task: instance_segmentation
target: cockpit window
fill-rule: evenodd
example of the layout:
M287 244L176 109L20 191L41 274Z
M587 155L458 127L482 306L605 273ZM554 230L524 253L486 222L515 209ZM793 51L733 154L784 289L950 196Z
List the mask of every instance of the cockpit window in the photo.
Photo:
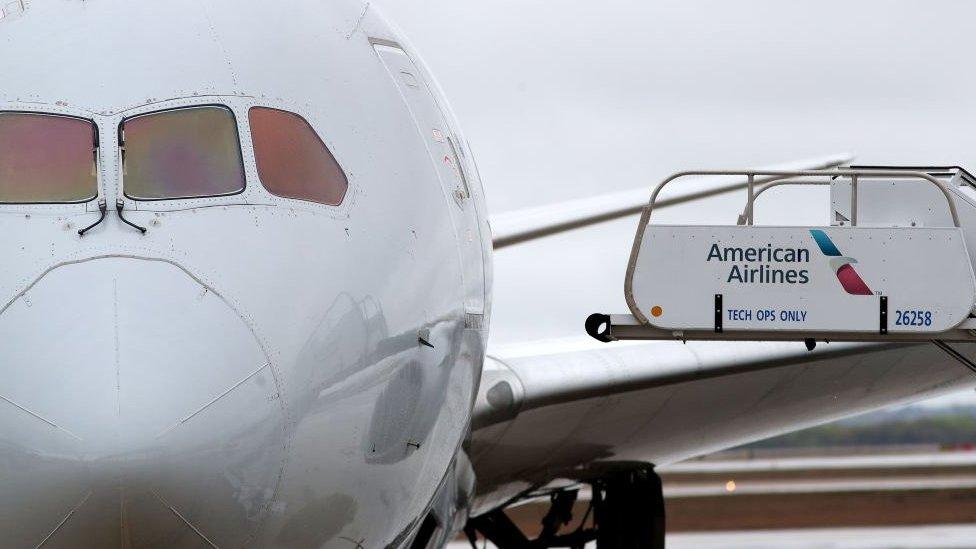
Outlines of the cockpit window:
M120 131L120 139L123 149L123 186L126 197L138 200L153 200L195 198L231 195L241 192L245 187L245 176L239 139L235 117L230 109L220 106L200 106L176 109L142 115L123 120Z
M89 201L97 196L97 169L95 152L97 148L97 129L91 121L66 116L32 113L0 112L0 203L32 204L41 203L77 203Z
M340 205L344 198L348 187L347 177L333 155L319 136L306 120L297 114L271 108L255 107L249 111L250 126L259 175L262 183L271 194L287 198L310 201L330 205Z

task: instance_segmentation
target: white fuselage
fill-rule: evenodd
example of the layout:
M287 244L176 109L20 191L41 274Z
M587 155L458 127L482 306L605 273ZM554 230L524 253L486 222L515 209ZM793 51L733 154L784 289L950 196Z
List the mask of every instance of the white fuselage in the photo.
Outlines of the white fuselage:
M0 342L0 530L7 546L140 547L213 546L226 547L379 547L402 544L422 522L439 486L465 473L452 465L466 432L484 355L490 304L490 242L480 182L463 139L428 75L374 9L355 0L255 4L223 0L158 2L31 0L0 18L0 110L71 115L96 122L100 137L97 161L99 191L110 207L105 221L81 238L76 231L98 219L97 201L57 205L0 205ZM195 105L225 105L237 119L247 185L242 194L153 202L127 199L117 135L120 122L135 115ZM247 122L249 109L258 105L293 112L308 120L348 175L348 193L337 207L269 194L258 175ZM145 235L122 223L113 208L123 198L126 218L149 229Z

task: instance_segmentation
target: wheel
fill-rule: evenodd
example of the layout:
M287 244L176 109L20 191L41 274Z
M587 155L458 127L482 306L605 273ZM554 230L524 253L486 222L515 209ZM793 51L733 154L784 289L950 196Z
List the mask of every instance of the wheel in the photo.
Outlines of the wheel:
M665 549L665 509L661 479L650 467L637 470L614 474L601 480L594 488L594 509L597 526L597 549Z

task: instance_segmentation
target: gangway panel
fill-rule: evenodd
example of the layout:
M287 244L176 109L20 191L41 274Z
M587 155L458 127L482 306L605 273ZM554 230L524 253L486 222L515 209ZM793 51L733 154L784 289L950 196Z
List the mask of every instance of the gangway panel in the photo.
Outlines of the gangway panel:
M976 289L962 231L958 228L867 228L745 227L648 225L643 232L632 278L631 301L633 315L655 327L672 330L767 330L865 332L945 332L965 320L973 308Z
M921 171L901 169L839 169L795 172L749 171L704 171L679 173L658 185L642 215L627 272L625 296L632 315L593 315L587 322L587 330L598 339L692 339L767 340L800 339L811 345L814 340L853 341L913 341L929 339L976 340L976 278L954 195L942 180ZM650 223L656 198L665 186L686 177L701 175L742 176L748 199L735 225L661 225ZM840 201L844 206L843 222L825 226L756 226L753 219L757 196L783 185L830 185L830 205L835 215ZM919 197L918 185L941 198L942 213L931 199L916 203L927 211L915 215L908 206L891 212L881 223L858 224L859 200L875 199L887 192ZM614 335L612 319L622 324ZM858 192L870 183L871 193Z

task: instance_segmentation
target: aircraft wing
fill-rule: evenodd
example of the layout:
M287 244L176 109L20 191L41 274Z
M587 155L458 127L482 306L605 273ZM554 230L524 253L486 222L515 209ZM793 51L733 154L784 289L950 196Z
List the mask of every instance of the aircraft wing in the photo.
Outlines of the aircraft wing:
M495 215L490 218L493 235L493 245L496 250L554 234L600 223L639 213L648 204L652 188L647 187L611 193ZM726 177L716 178L701 178L692 186L686 186L657 202L656 208L672 206L743 189L747 186L747 181L731 181ZM827 156L763 167L758 170L781 171L795 171L833 168L850 162L854 156L849 154L836 154Z
M478 480L478 494L473 511L475 516L507 505L547 487L599 478L623 463L650 463L657 466L900 403L906 403L976 386L976 343L822 343L810 352L799 342L618 342L603 344L587 338L537 343L514 348L492 349L485 364L473 417L470 455ZM639 212L649 200L650 189L642 189L492 217L495 249ZM748 182L725 179L702 180L656 203L656 207L684 203L743 188ZM788 171L833 167L851 160L847 154L764 168Z
M976 386L976 344L869 344L839 343L821 344L811 353L797 342L661 342L604 344L575 339L495 352L487 361L476 403L470 456L478 478L478 497L474 514L490 511L551 482L592 478L614 463L639 461L662 465L899 403L905 403Z

